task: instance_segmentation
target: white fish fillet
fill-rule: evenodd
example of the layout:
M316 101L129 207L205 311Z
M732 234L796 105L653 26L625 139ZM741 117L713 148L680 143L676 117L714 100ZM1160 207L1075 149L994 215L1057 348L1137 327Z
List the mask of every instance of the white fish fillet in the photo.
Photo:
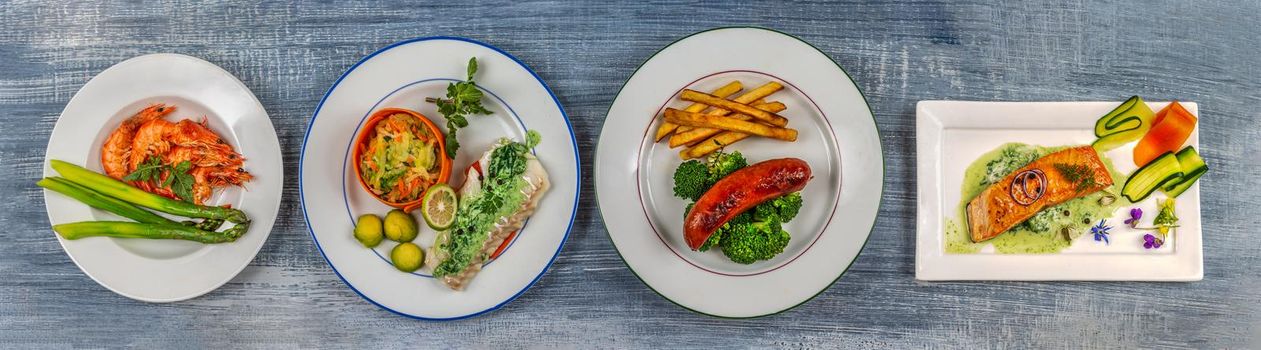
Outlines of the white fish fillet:
M499 219L490 232L486 232L488 237L478 255L460 272L437 278L442 284L454 290L463 290L481 269L487 258L502 244L509 234L520 229L526 220L532 215L541 199L550 186L547 172L535 156L527 153L526 172L521 176L528 183L522 190L526 199L518 210L511 215ZM480 177L477 171L470 167L465 175L466 180L460 191L460 198L467 198L482 192ZM448 258L448 252L438 249L439 243L449 239L449 231L440 233L434 246L430 248L426 258L426 265L435 268ZM481 169L488 169L490 156L496 147L488 151L478 160Z

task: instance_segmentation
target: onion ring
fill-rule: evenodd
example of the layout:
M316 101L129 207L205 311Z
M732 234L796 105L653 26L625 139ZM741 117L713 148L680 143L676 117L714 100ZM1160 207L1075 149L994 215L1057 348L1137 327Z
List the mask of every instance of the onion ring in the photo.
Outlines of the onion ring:
M1009 191L1011 197L1016 203L1027 206L1032 204L1044 195L1047 187L1047 179L1045 173L1039 169L1029 169L1016 174L1015 178L1012 181ZM1029 187L1030 180L1037 181L1036 187L1032 191Z

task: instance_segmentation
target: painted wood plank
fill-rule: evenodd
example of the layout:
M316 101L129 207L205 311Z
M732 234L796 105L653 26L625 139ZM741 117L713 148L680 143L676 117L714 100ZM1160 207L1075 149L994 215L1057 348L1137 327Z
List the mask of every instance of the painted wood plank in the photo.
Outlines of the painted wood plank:
M4 347L350 347L507 347L513 344L538 347L1025 348L1245 348L1261 346L1261 248L1256 237L1261 223L1261 157L1261 52L1258 2L1211 1L1140 4L1074 1L1052 4L1037 2L916 1L896 3L789 1L730 3L626 3L492 1L442 6L398 1L341 3L256 2L228 4L162 0L148 3L20 1L0 2L0 199L0 279L0 344ZM572 237L550 272L518 300L490 315L453 323L424 323L396 316L363 301L336 278L314 248L302 220L295 178L286 184L280 215L269 241L247 270L217 291L187 302L159 305L140 303L115 295L94 283L71 263L54 239L36 186L49 133L63 106L90 77L116 62L144 53L177 52L204 58L239 76L263 101L281 138L286 174L295 174L303 135L316 103L335 79L362 56L400 39L432 35L467 36L499 46L530 64L558 93L573 122L589 184L591 158L607 108L623 81L656 50L679 37L716 26L747 24L773 27L802 37L831 55L860 83L876 115L886 153L887 175L884 199L871 241L850 271L825 293L791 312L754 320L721 320L691 313L654 294L627 270L607 238L590 185L586 187ZM914 102L925 99L1018 100L1119 100L1136 93L1155 100L1178 98L1200 102L1202 153L1214 170L1202 180L1206 274L1198 283L925 283L913 281L915 170Z

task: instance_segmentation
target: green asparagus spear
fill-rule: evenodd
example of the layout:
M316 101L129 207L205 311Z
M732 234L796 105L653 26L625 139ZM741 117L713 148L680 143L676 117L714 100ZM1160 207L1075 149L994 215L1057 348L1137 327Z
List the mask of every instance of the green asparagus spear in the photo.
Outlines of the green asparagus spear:
M140 206L170 214L194 218L221 219L234 223L246 223L249 219L244 212L236 209L220 207L202 206L186 202L174 200L140 190L106 175L100 174L70 163L58 160L50 160L51 166L65 178L70 181L109 196Z
M207 243L223 243L235 241L243 233L244 229L237 231L238 227L245 227L249 225L239 225L223 232L210 232L179 224L152 224L128 222L102 221L93 221L54 225L52 229L66 239L73 240L88 237L99 236L121 238L172 239L179 239Z
M60 177L48 177L37 182L38 186L60 193L95 208L107 211L142 223L163 224L175 224L175 222L166 218L135 206L131 204L115 198L104 195Z
M203 219L201 222L185 221L184 224L189 225L201 230L210 231L217 231L220 226L225 222L221 219Z
M229 237L234 241L241 236L247 232L251 222L247 222L235 224L234 226L218 233L225 235Z

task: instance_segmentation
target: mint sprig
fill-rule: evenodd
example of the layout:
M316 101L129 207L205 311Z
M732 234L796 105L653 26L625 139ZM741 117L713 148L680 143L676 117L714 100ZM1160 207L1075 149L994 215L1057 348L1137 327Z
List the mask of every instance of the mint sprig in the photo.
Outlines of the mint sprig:
M467 77L465 81L450 83L447 88L446 99L427 98L426 101L436 104L439 112L443 115L447 122L447 132L445 136L446 157L454 159L459 148L457 133L458 129L468 126L467 115L486 115L492 113L481 104L483 92L477 88L473 80L478 67L475 56L469 60L467 70Z

